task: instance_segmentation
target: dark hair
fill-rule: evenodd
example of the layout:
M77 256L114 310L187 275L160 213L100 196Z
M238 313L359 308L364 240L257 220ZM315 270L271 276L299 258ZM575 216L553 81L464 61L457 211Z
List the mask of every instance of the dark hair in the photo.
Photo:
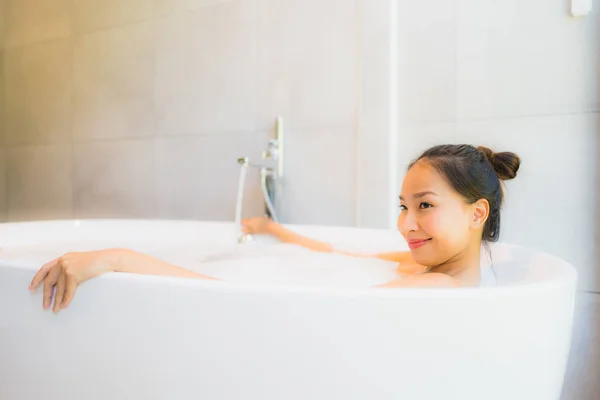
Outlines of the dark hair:
M462 144L460 145L438 145L427 150L418 158L409 165L409 169L416 163L422 160L433 166L460 195L464 197L467 202L471 204L483 198L489 202L489 215L484 226L482 238L483 242L494 242L498 240L500 229L500 211L503 200L503 192L500 180L509 180L515 178L520 165L520 159L515 153L509 152L494 153L491 149L483 146L476 147L469 145Z

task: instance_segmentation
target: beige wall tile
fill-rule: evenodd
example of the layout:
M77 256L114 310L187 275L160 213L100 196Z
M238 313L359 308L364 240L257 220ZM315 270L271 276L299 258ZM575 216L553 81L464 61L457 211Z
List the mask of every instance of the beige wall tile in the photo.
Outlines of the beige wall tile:
M261 72L266 75L260 77L261 87L267 87L276 97L263 99L268 103L259 109L273 110L279 114L283 114L280 110L289 111L289 122L301 129L328 126L348 126L356 121L358 103L357 99L359 91L358 46L357 38L358 32L357 10L355 0L334 0L325 2L318 0L294 1L258 0L258 4L259 53ZM261 127L271 122L272 115L261 115Z
M453 121L456 117L456 70L455 65L456 37L455 2L445 0L435 0L424 2L401 0L398 6L398 27L399 31L398 44L398 95L402 105L398 112L401 118L413 123L424 122Z
M75 32L88 32L142 21L151 19L153 15L153 0L73 0L73 23Z
M153 12L156 17L168 16L180 8L182 0L153 0Z
M5 51L0 50L0 149L5 145L6 127L6 115L5 111L6 101L5 95L6 91L5 76Z
M500 116L513 116L600 111L600 75L597 70L600 59L600 10L597 6L590 15L584 18L571 18L565 7L558 3L551 5L541 0L520 1L516 0L499 1L487 0L459 0L457 10L457 62L458 114L461 119L479 119Z
M287 138L286 168L283 192L283 222L288 223L338 225L343 226L351 226L355 224L356 195L356 148L355 133L351 127L344 130L289 131Z
M6 0L0 0L0 50L4 48L5 44L5 38L6 16Z
M142 23L126 27L98 32L75 38L74 59L74 140L136 138L153 134L153 117L154 41L152 23Z
M58 40L6 50L6 139L8 144L43 144L69 142L72 137L71 125L72 111L71 95L72 83L71 67L72 51L71 41L67 38Z
M255 53L256 45L254 16L252 2L236 1L203 8L170 18L157 20L157 58L156 87L157 129L159 134L217 133L221 132L254 131L256 124L256 106L255 102L257 86Z
M6 149L7 155L8 214L9 221L71 218L73 214L72 155L70 143L59 145L37 146L20 146Z
M260 154L267 144L267 134L243 133L226 135L222 134L188 137L169 137L157 139L156 145L157 213L162 218L219 220L234 221L240 167L236 160L241 157L249 157L251 162L261 163ZM262 215L263 208L262 193L259 188L259 176L257 170L251 169L248 174L244 193L245 198L243 211L245 217Z
M147 218L152 217L154 210L154 189L153 178L155 174L154 163L154 149L152 139L142 140L108 141L84 143L76 143L74 149L75 215L79 218Z
M390 148L390 132L392 128L392 118L402 107L397 105L391 106L392 95L397 89L390 81L391 74L397 72L391 49L397 32L391 22L391 16L394 11L394 2L363 0L357 0L358 14L360 72L359 77L360 91L358 95L359 107L357 139L357 158L360 162L360 166L357 170L357 185L360 189L357 193L357 227L389 228L392 215L396 215L397 207L391 205L391 200L398 194L388 182L392 180L397 181L393 176L397 174L394 155ZM379 179L372 179L375 175Z
M219 5L224 3L228 3L238 1L252 2L254 0L153 0L154 11L156 16L167 16L176 13L182 13L202 7Z
M5 0L5 24L6 46L16 46L65 37L71 34L71 4L70 0Z
M6 221L7 215L7 207L8 191L6 179L7 170L6 167L7 162L6 157L6 150L2 147L0 147L0 221Z
M408 165L422 153L429 148L435 145L453 143L457 142L456 135L456 122L414 122L412 123L404 123L399 127L398 154L398 177L402 179L406 174Z

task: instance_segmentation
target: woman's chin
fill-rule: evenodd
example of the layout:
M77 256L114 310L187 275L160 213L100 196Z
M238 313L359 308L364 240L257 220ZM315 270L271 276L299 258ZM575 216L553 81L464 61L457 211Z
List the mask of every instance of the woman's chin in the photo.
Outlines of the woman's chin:
M426 249L413 249L415 250L411 250L411 255L413 259L417 264L422 265L428 267L432 266L437 265L436 262L435 258L430 252L424 251Z

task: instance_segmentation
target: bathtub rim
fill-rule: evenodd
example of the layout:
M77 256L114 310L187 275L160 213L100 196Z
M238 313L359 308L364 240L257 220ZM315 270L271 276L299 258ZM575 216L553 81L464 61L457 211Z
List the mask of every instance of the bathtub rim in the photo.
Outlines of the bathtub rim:
M290 294L310 295L330 297L369 297L394 299L409 298L417 298L472 299L486 297L529 297L550 292L569 291L575 296L577 285L577 278L574 274L564 279L516 285L493 287L451 288L352 288L321 286L311 286L301 285L297 286L268 284L245 283L226 281L138 274L110 272L93 279L93 284L100 284L106 282L118 282L128 284L141 284L149 286L159 286L182 287L223 294L232 293L255 293L281 295ZM32 279L38 268L27 268L19 266L0 265L0 271L10 269L23 273L28 272ZM85 289L88 280L78 287L77 292ZM36 292L42 292L40 287Z
M357 288L301 285L295 286L266 283L262 284L241 282L162 276L116 272L106 273L93 279L94 281L111 280L130 282L138 281L173 286L197 287L216 292L255 292L279 294L284 293L299 293L348 297L367 296L390 298L473 298L484 296L496 296L500 297L531 294L538 291L567 290L577 292L578 274L575 267L563 259L547 252L506 242L499 242L502 244L532 250L561 264L560 270L554 272L554 276L544 280L493 287L449 288L377 288L373 287ZM165 225L172 224L183 226L210 225L230 228L234 226L234 222L224 221L164 219L107 218L75 218L71 219L60 219L10 222L0 223L0 234L6 228L39 225L50 226L54 224L74 227L90 224L130 223L142 225L156 223ZM347 231L382 234L399 233L395 230L387 229L318 225L282 224L292 229L308 230L321 229L331 232ZM7 268L24 271L30 271L32 277L40 266L20 266L0 264L0 270ZM397 251L406 251L401 248Z

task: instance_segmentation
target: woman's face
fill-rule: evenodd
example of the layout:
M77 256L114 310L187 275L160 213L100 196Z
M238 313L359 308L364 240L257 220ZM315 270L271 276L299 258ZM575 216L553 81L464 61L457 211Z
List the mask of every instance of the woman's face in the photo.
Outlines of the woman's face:
M479 217L476 205L470 204L450 186L438 171L429 164L422 160L413 165L408 172L404 180L400 197L400 214L398 220L398 228L408 244L414 259L419 264L433 267L461 257L470 247L473 241L481 242L481 235L482 223L476 219Z

